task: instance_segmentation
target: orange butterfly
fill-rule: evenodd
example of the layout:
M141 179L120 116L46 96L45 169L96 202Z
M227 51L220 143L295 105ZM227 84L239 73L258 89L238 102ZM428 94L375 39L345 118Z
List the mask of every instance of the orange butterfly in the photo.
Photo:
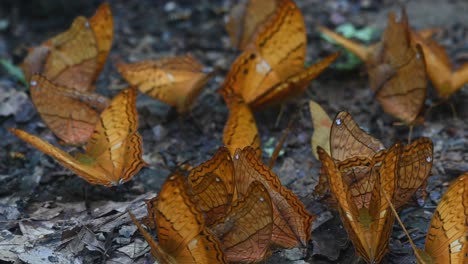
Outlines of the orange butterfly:
M409 125L414 124L418 116L423 109L427 91L427 79L423 54L419 46L415 46L411 41L409 24L405 10L403 8L401 18L398 22L394 13L389 13L388 25L382 37L382 41L377 47L372 55L366 63L368 70L370 85L382 107L384 111Z
M468 63L464 64L455 70L444 48L430 37L425 37L415 32L412 32L412 37L415 42L421 45L425 60L427 73L439 96L443 99L447 99L454 93L463 87L468 81Z
M197 61L190 55L175 57L165 58L158 60L144 61L131 64L121 64L117 65L118 70L123 77L132 85L137 86L140 91L163 102L175 107L179 113L183 113L189 111L195 99L196 99L211 76L204 66Z
M319 30L344 46L364 61L365 61L369 76L370 86L385 112L409 125L413 125L419 121L418 117L424 106L427 90L427 82L424 58L423 54L419 46L412 41L406 11L402 8L401 17L397 22L396 16L393 12L389 14L387 28L383 34L381 42L370 47L366 47L348 40L341 36L323 27L319 27Z
M273 220L272 202L267 190L263 184L257 181L253 181L250 185L245 195L233 203L225 217L214 223L211 229L219 239L228 262L241 262L245 263L258 262L265 258L269 252L269 248L272 240Z
M373 159L381 159L383 153L382 152L385 148L381 142L364 131L357 125L350 114L346 112L339 112L332 123L330 135L330 147L331 157L335 160L336 164L343 176L343 180L348 183L359 181L362 175L366 175L368 166L361 168L355 164L367 164ZM432 141L428 138L423 137L417 139L410 144L404 147L398 162L397 181L397 188L395 191L395 207L400 208L405 205L416 191L423 188L427 179L431 172L433 156L433 146ZM322 166L318 185L314 193L324 197L329 189L326 172ZM333 198L328 201L333 204Z
M107 186L121 184L128 181L146 164L142 158L142 140L137 130L138 126L138 120L136 108L136 90L132 88L124 90L114 97L109 106L102 112L96 125L93 133L85 148L85 153L80 153L73 157L67 153L35 136L21 130L11 128L9 131L17 136L58 161L64 166L71 170L84 179L92 184L97 184Z
M395 144L389 149L384 151L381 159L371 159L364 163L356 163L356 167L361 167L358 171L364 175L356 182L352 184L346 183L342 174L335 162L322 148L318 147L318 153L323 166L327 172L329 179L331 191L338 202L340 215L343 223L359 255L363 257L368 263L379 263L387 251L390 236L394 219L390 206L386 199L381 194L380 187L392 198L396 189L396 182L398 165L398 161L402 150L401 145Z
M30 86L30 92L33 103L42 118L46 124L51 130L64 144L71 145L83 145L88 141L92 134L99 119L99 115L102 111L109 103L107 98L93 92L81 91L70 88L57 85L40 75L35 74L31 77Z
M225 216L230 207L235 195L234 174L234 169L232 159L228 149L222 146L211 159L200 165L190 170L188 177L188 183L191 193L194 197L201 211L205 214L206 224L207 226L211 226L212 224Z
M261 144L256 123L255 118L249 106L243 101L242 97L232 92L229 95L223 94L229 109L229 116L224 128L223 137L223 142L228 148L231 154L234 155L235 151L239 148L241 149L247 146L253 147L257 153L257 157L261 158ZM222 93L228 92L227 90L223 90Z
M226 19L225 28L229 35L232 45L238 49L243 50L252 42L256 32L271 18L272 14L274 14L280 0L262 1L264 0L244 0L236 3L231 9Z
M292 97L303 93L310 81L314 79L336 59L338 54L332 55L306 69L304 68L306 53L306 31L303 17L298 7L290 0L281 0L278 4L274 14L255 36L254 41L249 44L241 55L234 61L221 89L231 89L242 96L246 103L256 110L284 102L288 97Z
M70 29L50 39L42 44L38 47L31 49L28 55L24 60L22 68L28 81L34 73L40 73L57 85L69 87L81 91L90 91L94 90L94 83L103 67L111 47L113 35L113 20L110 8L108 4L104 2L98 9L93 17L89 19L81 16L75 19Z
M468 173L464 173L451 185L440 201L432 218L426 239L424 252L418 250L423 257L426 263L467 263L468 259L468 181Z
M282 185L278 177L266 166L259 160L255 151L252 147L247 147L242 150L237 150L233 158L234 165L236 189L239 197L246 195L248 188L252 182L257 181L261 182L267 189L273 204L273 226L272 243L278 246L289 248L294 247L300 244L305 246L311 238L311 224L315 217L310 214L300 200L288 189Z
M431 223L426 237L425 250L422 250L416 247L412 239L398 215L396 217L407 236L409 241L415 252L418 263L466 263L468 259L468 227L467 223L468 219L468 203L465 202L468 198L468 173L464 173L450 186L440 201L432 217Z
M148 211L148 222L152 225L157 228L158 244L151 236L141 225L131 213L129 213L132 220L138 228L151 248L152 255L156 258L159 263L195 263L199 264L220 263L226 263L224 254L218 241L212 232L205 227L205 222L202 213L198 208L195 201L190 195L183 175L177 172L169 176L163 185L158 197L146 202Z

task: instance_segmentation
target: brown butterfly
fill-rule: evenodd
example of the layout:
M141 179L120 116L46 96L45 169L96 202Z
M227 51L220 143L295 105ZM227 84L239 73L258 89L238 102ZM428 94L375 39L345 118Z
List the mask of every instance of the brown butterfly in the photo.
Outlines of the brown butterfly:
M104 3L98 9L93 17L89 19L81 16L76 18L70 28L66 31L50 39L43 43L38 47L31 49L28 55L24 60L22 68L28 81L34 73L40 73L57 85L69 87L81 91L90 91L94 90L94 83L103 67L111 47L113 35L113 20L110 8L108 4Z
M132 85L137 86L140 91L163 102L175 107L179 113L183 113L189 111L195 99L196 99L211 76L210 72L190 55L183 56L144 61L131 64L118 64L117 67L121 75Z
M263 164L258 158L255 150L251 147L247 147L242 150L236 151L233 161L234 165L236 189L239 197L246 195L248 188L252 182L257 181L261 182L267 189L273 204L273 226L272 243L278 246L289 248L297 246L301 244L305 246L311 238L311 224L315 217L310 214L300 200L289 189L282 185L277 175L272 172L270 168Z
M368 159L364 158L364 163L356 163L356 166L361 166L360 173L366 174L359 180L351 184L346 183L343 179L343 175L333 159L322 148L318 147L318 153L321 161L327 172L330 184L330 188L338 203L340 215L343 223L359 255L363 257L369 263L379 263L387 251L389 240L394 219L394 216L387 201L381 194L381 187L392 198L396 189L396 182L398 162L402 149L401 145L396 144L384 152L381 159Z
M323 27L319 27L319 30L354 53L365 62L369 76L370 86L385 112L404 122L410 126L420 121L418 117L424 106L427 90L427 80L425 68L424 54L419 46L412 41L406 10L402 9L401 16L397 21L395 13L389 13L387 27L383 34L380 42L370 47L366 47L345 38Z
M383 34L381 42L366 63L368 70L370 85L382 107L384 111L402 121L406 124L411 125L415 123L418 116L423 109L427 91L427 80L425 64L423 54L419 46L412 43L410 30L406 13L403 8L400 20L397 21L395 13L390 13L389 15L387 28Z
M259 262L267 256L272 239L273 221L272 201L265 186L258 181L254 181L250 185L245 195L233 203L228 213L221 219L212 225L211 229L219 239L228 262L239 262L246 263Z
M425 60L427 73L438 94L442 99L446 99L463 87L464 84L468 83L468 63L464 64L455 70L444 48L429 36L425 37L416 32L412 32L412 37L415 42L421 45Z
M190 192L194 197L200 209L205 215L206 226L210 226L215 222L224 217L229 209L233 200L235 194L234 175L234 169L232 159L228 149L222 146L211 159L196 167L190 170L188 177L188 184L190 188Z
M274 14L280 0L263 1L261 0L243 0L238 2L233 6L232 6L228 15L225 20L225 28L229 35L232 45L238 49L243 50L252 42L256 32L271 18L272 14Z
M228 148L232 156L238 148L241 149L247 146L250 146L254 148L259 158L261 158L261 144L256 123L255 118L249 106L243 101L242 97L232 91L230 94L223 94L229 109L229 116L224 128L223 137L223 142ZM223 90L222 93L228 92L227 90Z
M318 63L313 65L308 68L304 68L306 53L306 31L303 17L298 7L290 0L284 0L279 2L275 11L259 32L255 34L254 41L249 44L241 55L234 61L221 89L231 89L242 96L245 102L255 110L284 102L286 99L303 93L310 81L314 79L336 59L338 54L331 55Z
M71 170L90 183L108 186L121 184L128 181L146 164L142 158L142 140L137 130L138 126L138 120L136 108L136 90L132 88L124 90L114 97L109 106L102 112L96 125L93 133L85 148L85 153L79 153L74 157L54 146L33 135L21 130L11 128L10 132L27 142L46 154L51 156L64 166Z
M30 94L34 105L42 118L46 124L51 130L64 144L71 145L83 145L88 141L92 134L99 119L99 115L103 110L109 104L109 100L105 97L93 92L81 91L71 88L57 85L41 75L36 74L32 76L30 83Z
M381 142L364 131L357 125L349 113L344 111L337 114L331 126L330 139L330 146L331 156L335 161L343 176L343 180L349 183L357 181L361 178L359 176L367 173L358 173L359 169L355 167L357 163L367 163L373 159L381 159L385 148ZM397 188L394 202L397 209L399 209L406 204L416 191L422 189L425 185L427 179L431 172L433 156L433 145L431 140L425 137L421 137L413 141L411 144L404 147L398 162L397 183ZM320 196L325 196L329 189L326 172L322 166L318 185L314 192ZM335 201L331 198L326 198L333 205Z
M157 230L158 243L152 237L141 225L131 213L129 213L132 220L138 228L151 248L151 253L159 263L195 263L199 264L220 263L226 263L224 254L218 241L212 232L205 227L205 222L202 213L198 208L195 201L189 194L184 176L177 172L169 176L163 185L158 197L146 202L148 211L148 222L154 225Z

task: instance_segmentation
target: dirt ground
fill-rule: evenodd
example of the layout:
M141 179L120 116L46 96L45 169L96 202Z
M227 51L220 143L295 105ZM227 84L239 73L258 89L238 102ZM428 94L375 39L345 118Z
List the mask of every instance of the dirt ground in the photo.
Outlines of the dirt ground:
M4 70L0 69L0 263L152 263L147 247L125 213L128 208L141 218L145 213L142 201L155 196L169 172L183 161L196 165L210 158L222 142L222 133L228 112L220 95L216 93L238 51L231 47L223 25L223 18L229 8L229 1L148 0L134 1L110 0L115 26L114 42L108 62L97 84L98 92L111 97L127 85L113 66L120 61L128 62L190 53L206 65L218 70L197 100L190 115L178 116L173 109L144 95L138 95L139 130L144 140L144 158L151 166L138 173L132 181L115 188L92 186L59 165L53 160L8 133L6 128L19 127L56 145L57 141L39 117L29 99L27 88ZM274 251L266 263L356 263L358 259L336 212L314 199L311 194L317 182L320 164L312 154L310 139L313 129L307 102L312 99L320 103L332 118L340 110L348 110L360 125L388 146L399 140L405 141L409 129L392 125L396 121L383 112L370 91L363 65L346 70L329 69L312 83L304 95L287 105L279 126L275 125L279 107L256 113L265 162L292 116L297 116L274 170L281 178L282 182L299 196L310 212L318 216L313 228L312 242L304 249ZM427 136L434 141L434 164L427 188L429 195L422 207L415 204L402 211L400 216L418 246L422 247L432 213L451 180L468 170L468 90L466 85L446 103L425 114L425 124L415 128L414 137ZM18 65L27 53L27 49L66 29L77 15L92 16L100 1L78 1L72 5L67 1L55 0L19 1L7 0L0 3L0 57ZM339 1L295 0L305 16L308 34L308 61L313 62L339 49L321 38L314 26L319 23L333 28L347 21L360 28L370 26L382 30L385 26L387 13L400 7L397 1ZM447 49L455 64L468 61L468 2L463 0L432 1L402 1L406 5L412 28L440 27L442 31L435 36ZM413 252L400 227L396 223L385 263L415 263ZM427 106L437 101L433 88L429 86ZM456 115L451 111L450 104L456 109Z

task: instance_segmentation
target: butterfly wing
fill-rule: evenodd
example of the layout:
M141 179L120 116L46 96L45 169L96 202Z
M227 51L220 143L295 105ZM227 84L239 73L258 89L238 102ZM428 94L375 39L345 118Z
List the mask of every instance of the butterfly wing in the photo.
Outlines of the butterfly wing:
M97 67L93 78L93 82L96 80L104 65L106 61L112 45L113 35L113 20L112 13L110 7L108 3L102 3L99 7L94 16L89 19L90 24L97 42L98 55L97 60Z
M371 88L375 93L377 98L385 112L410 125L415 121L424 106L427 90L426 68L422 51L418 47L413 45L411 41L408 20L405 10L402 10L401 19L397 21L394 13L389 13L388 25L383 35L381 45L375 49L375 53L367 62L370 84Z
M332 125L330 135L330 146L331 156L335 159L341 161L352 157L359 156L370 158L380 151L384 149L383 145L380 141L363 131L355 122L350 114L344 111L338 113L335 118Z
M425 247L425 251L431 256L434 263L466 263L468 248L468 197L468 172L459 177L449 188L440 201L432 218L426 239Z
M129 88L122 91L112 99L111 103L100 115L99 120L91 137L86 146L86 156L91 157L106 176L108 182L114 184L120 184L129 180L146 164L142 158L142 140L137 130L138 126L138 117L136 107L136 89Z
M272 207L272 203L267 190L260 182L254 181L249 187L245 196L235 201L225 217L213 225L212 230L220 240L228 262L258 262L265 258L271 242L273 224Z
M43 44L50 49L50 51L44 66L44 70L42 74L56 84L73 88L82 91L89 91L93 89L92 85L98 66L98 62L97 58L99 54L97 43L94 33L89 20L84 17L78 17L73 22L70 28L66 31L52 38Z
M306 246L311 236L311 224L315 217L310 214L298 198L288 189L282 185L277 175L275 174L257 158L257 155L254 149L250 147L247 147L242 150L235 151L234 160L234 166L236 187L240 198L246 194L249 185L254 181L259 181L266 187L273 203L274 222L272 239L275 244L285 247L293 247L301 243Z
M64 141L65 144L76 145L83 145L91 136L95 126L99 119L99 109L107 104L107 98L98 95L93 93L85 92L80 92L70 88L60 86L53 83L40 75L35 74L31 79L30 91L32 100L37 110L46 124L58 138Z
M175 171L166 181L163 185L158 197L147 202L148 210L148 214L150 218L154 217L152 221L156 224L158 237L160 246L164 251L175 259L177 263L225 263L224 255L218 241L212 233L205 226L205 222L201 211L199 210L193 197L189 195L186 183L183 175Z
M424 138L418 138L409 145L405 147L400 158L398 166L398 181L394 199L394 207L397 209L406 204L413 194L425 184L431 172L433 157L433 145L431 139L423 137Z
M225 28L229 35L232 45L240 50L244 50L252 40L256 33L268 20L275 11L277 7L278 1L274 0L273 1L251 0L243 0L234 5L226 18Z
M78 160L62 150L39 138L26 132L19 129L14 129L12 128L8 130L14 134L21 139L25 141L44 153L52 157L56 160L63 166L69 169L75 173L80 177L93 184L108 185L110 184L106 179L104 175L100 169L95 168L93 159L88 162L83 162Z
M228 148L232 156L238 148L241 149L247 146L250 146L254 148L259 158L261 158L261 144L256 123L255 118L250 108L243 100L240 96L234 93L224 96L229 109L229 114L228 119L224 128L223 137L223 142Z
M162 59L155 61L144 61L131 64L119 64L117 67L122 76L132 85L137 86L140 91L150 96L175 107L181 113L189 110L194 100L199 94L209 79L210 75L204 70L204 66L197 61L190 55Z
M213 222L215 222L226 214L230 206L233 199L235 189L234 182L234 169L230 153L228 149L221 147L211 159L191 170L188 176L188 182L192 194L195 198L201 211L205 213L206 225L211 226Z

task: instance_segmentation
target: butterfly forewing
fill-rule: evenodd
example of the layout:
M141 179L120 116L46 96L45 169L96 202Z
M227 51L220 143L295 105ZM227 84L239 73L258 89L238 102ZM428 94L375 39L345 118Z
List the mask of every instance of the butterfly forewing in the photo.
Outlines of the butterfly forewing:
M223 217L227 212L232 202L235 190L234 181L234 169L230 153L228 149L221 147L211 159L191 170L188 176L188 182L192 194L196 200L201 211L205 213L206 225L209 226L214 222Z
M246 194L249 185L254 181L260 181L267 189L273 203L274 224L273 231L273 241L281 246L288 247L292 247L299 244L306 245L310 239L311 235L311 224L314 218L305 208L299 199L288 189L282 185L277 175L275 174L257 158L257 155L254 149L250 147L247 147L242 150L238 150L234 156L235 181L237 190L240 197Z
M266 257L271 241L273 225L273 218L272 203L267 190L260 182L254 181L249 187L245 196L235 201L225 217L213 225L212 230L220 240L228 262L258 262Z
M202 213L198 208L195 201L190 195L183 175L175 171L166 181L157 197L147 203L148 209L149 222L154 223L157 228L157 232L160 246L166 254L170 255L177 263L225 263L224 256L218 241L211 232L205 226L205 222Z
M441 199L433 215L425 242L425 251L432 259L433 263L466 263L468 258L468 198L468 173L465 173L455 180Z

